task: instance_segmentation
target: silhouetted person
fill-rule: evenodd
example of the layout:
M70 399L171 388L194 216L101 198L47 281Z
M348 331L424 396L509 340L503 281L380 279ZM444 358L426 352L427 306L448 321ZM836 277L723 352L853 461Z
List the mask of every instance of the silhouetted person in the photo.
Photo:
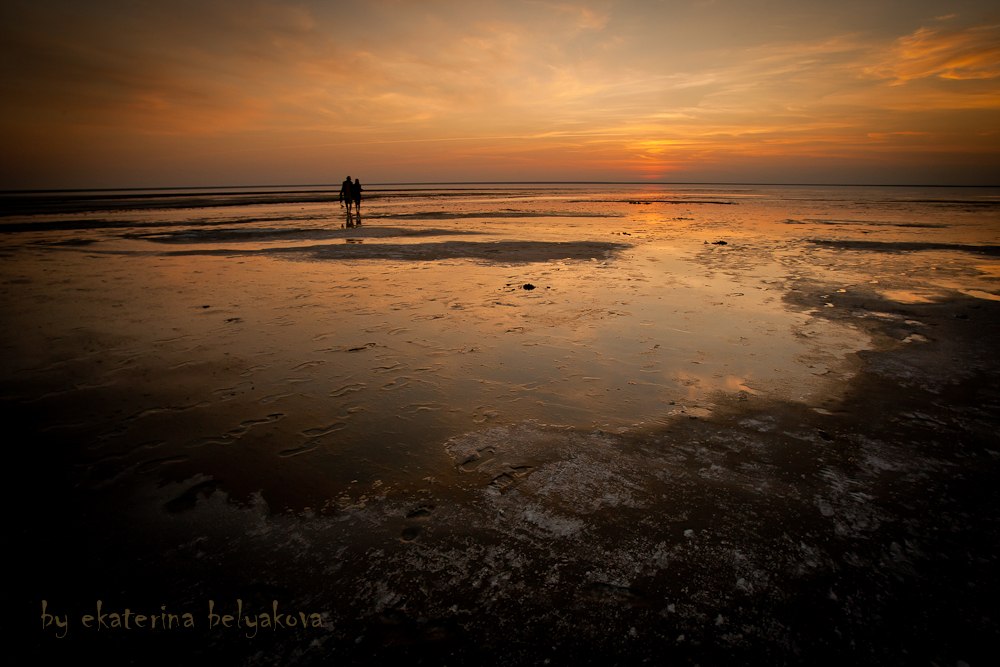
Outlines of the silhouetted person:
M339 196L340 201L342 204L346 201L348 216L350 213L353 196L353 184L349 175L342 184Z
M360 208L362 187L360 183L359 179L356 178L351 188L352 197L354 202L356 211L360 213Z
M355 205L356 225L361 225L360 209L362 188L359 179L356 178L352 186L352 197Z

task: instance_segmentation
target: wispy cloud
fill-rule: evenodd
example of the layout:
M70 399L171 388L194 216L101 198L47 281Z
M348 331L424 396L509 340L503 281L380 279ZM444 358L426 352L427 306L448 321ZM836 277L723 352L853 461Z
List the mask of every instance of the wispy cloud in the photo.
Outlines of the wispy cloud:
M1000 25L985 25L952 30L925 27L898 39L881 60L866 68L866 72L875 77L893 80L894 84L901 85L912 80L933 77L956 80L983 79L994 79L1000 77Z
M934 18L900 3L907 26L891 33L807 3L777 0L766 21L736 3L570 2L534 0L417 3L376 0L352 5L308 0L178 0L174 3L47 0L5 3L0 10L0 93L4 95L0 131L8 147L43 171L64 150L93 158L193 162L191 155L258 155L262 167L283 162L325 169L333 154L377 168L452 169L463 174L478 162L523 168L533 159L538 168L614 173L622 169L650 175L738 158L847 156L923 147L954 154L1000 152L1000 121L988 115L1000 106L1000 28L995 21L969 22L964 13ZM836 28L816 23L822 16L837 17Z

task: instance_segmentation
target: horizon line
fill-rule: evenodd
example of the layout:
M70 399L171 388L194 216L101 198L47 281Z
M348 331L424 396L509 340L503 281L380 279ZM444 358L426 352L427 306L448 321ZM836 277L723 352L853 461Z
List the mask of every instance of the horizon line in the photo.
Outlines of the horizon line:
M961 188L1000 188L1000 184L958 184L882 183L822 183L818 182L798 183L735 181L622 181L600 180L543 180L521 181L395 181L373 182L366 185L373 186L425 186L440 185L447 186L472 185L626 185L707 186L822 187ZM189 190L253 189L266 188L336 188L340 183L313 183L308 184L207 185L102 187L28 188L0 190L0 195L90 192L117 192Z

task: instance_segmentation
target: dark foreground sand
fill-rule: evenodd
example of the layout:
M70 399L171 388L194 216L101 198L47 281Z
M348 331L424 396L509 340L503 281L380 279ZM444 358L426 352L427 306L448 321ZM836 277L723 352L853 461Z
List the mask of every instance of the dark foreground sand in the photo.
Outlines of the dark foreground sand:
M111 238L68 228L6 250L7 420L18 436L12 459L16 607L22 634L42 663L92 656L108 664L382 664L400 658L419 664L989 664L1000 636L999 518L1000 310L990 237L949 242L938 227L898 228L878 240L822 234L837 218L741 228L739 205L692 202L690 210L624 211L603 226L516 228L517 216L492 218L396 217L355 230L276 225L247 234L219 225L145 231L135 224ZM83 627L100 599L103 611L177 617L172 629ZM70 626L41 628L41 600ZM212 626L214 613L244 614L240 627Z

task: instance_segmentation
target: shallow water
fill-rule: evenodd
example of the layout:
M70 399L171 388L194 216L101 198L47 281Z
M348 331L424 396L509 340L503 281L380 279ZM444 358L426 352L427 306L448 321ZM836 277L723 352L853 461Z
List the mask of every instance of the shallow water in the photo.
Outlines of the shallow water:
M181 202L216 206L163 209L164 197L141 201L143 208L9 217L4 238L5 310L8 314L7 397L53 405L51 427L79 438L88 457L143 468L161 465L217 476L226 467L234 444L246 447L239 488L284 497L287 480L272 491L272 465L316 479L314 504L355 479L432 475L442 464L441 441L487 424L535 422L610 430L662 423L678 413L706 416L718 395L746 393L819 404L851 370L849 355L871 344L852 326L816 318L783 302L789 280L814 278L842 286L884 283L891 299L930 298L949 289L991 295L994 256L935 250L909 255L846 251L814 240L968 245L996 243L997 202L993 190L917 191L895 189L527 186L441 189L370 188L360 227L344 228L336 204L299 201L242 204L195 191L204 202L167 192ZM60 224L74 229L32 229Z
M314 189L5 196L0 231L4 404L19 411L40 461L52 456L85 530L105 535L112 524L95 516L124 505L158 548L225 538L249 558L248 572L279 561L288 594L323 605L341 627L401 604L390 589L374 591L384 573L342 555L378 553L399 572L461 570L474 580L472 553L448 555L458 547L556 577L534 613L580 594L596 603L632 594L637 574L681 559L676 550L713 524L724 542L704 547L739 571L744 593L779 575L762 560L777 525L828 519L845 535L864 535L879 513L851 505L848 480L799 448L777 463L774 444L776 407L725 422L734 409L781 405L816 415L836 414L862 364L863 352L927 343L934 335L919 317L845 305L862 294L886 307L996 301L1000 292L1000 193L996 189L697 186L371 186L357 226L351 227L335 200ZM326 568L344 568L342 588L301 589L324 570L315 564L292 577L289 563L320 558ZM250 586L241 575L176 574L192 590ZM512 622L510 589L478 600L500 625ZM703 423L716 429L683 439L665 435ZM80 566L80 576L118 580L101 566ZM560 579L558 561L583 581L579 586ZM444 541L412 553L434 530ZM894 322L891 335L869 325L880 318ZM695 571L707 596L714 574ZM817 519L797 508L793 498L806 498ZM810 491L784 475L801 469ZM620 521L657 534L651 543ZM170 569L177 556L166 554L153 568ZM632 556L615 550L622 540L634 542ZM578 555L588 541L606 554ZM779 567L798 568L798 550ZM653 507L668 523L649 523ZM729 513L719 529L719 505Z

